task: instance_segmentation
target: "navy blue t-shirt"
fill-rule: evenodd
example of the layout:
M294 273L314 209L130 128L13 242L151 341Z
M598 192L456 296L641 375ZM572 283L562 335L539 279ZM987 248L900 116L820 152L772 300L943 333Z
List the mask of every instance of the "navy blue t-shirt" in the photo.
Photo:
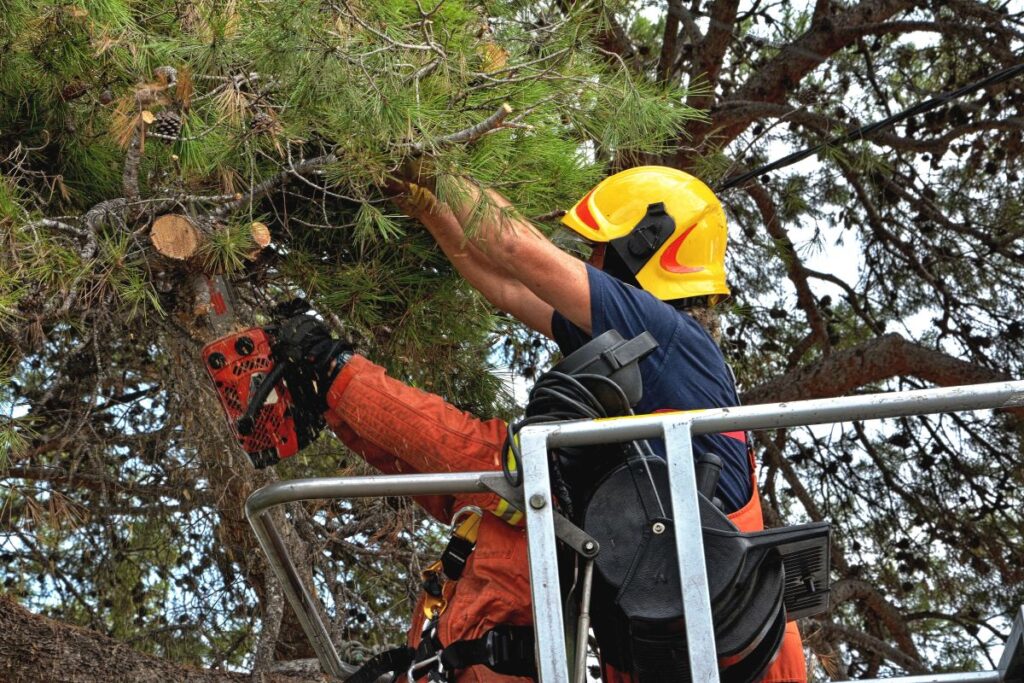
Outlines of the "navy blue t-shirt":
M645 414L667 409L684 410L737 406L738 399L732 375L718 347L697 321L644 291L628 285L588 264L587 269L590 288L592 330L594 338L613 328L627 340L648 330L660 346L640 362L644 396L634 409L637 414ZM724 460L717 493L729 513L746 504L751 495L751 477L745 442L731 436L711 434L694 436L693 446L696 457L711 450ZM553 336L563 354L567 355L592 339L587 334L556 311L552 321ZM664 443L659 439L651 444L657 454L665 456Z

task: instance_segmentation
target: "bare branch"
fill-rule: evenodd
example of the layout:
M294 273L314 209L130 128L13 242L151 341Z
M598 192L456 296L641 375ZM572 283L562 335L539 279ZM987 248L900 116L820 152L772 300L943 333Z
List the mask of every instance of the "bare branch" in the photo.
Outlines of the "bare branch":
M126 154L122 178L122 191L126 200L130 202L136 201L140 198L139 180L138 176L143 148L143 137L141 131L142 121L136 123L136 128L133 132Z
M769 234L775 241L782 254L782 258L789 278L796 288L798 305L806 315L811 331L804 349L798 349L790 359L790 365L795 364L811 344L820 343L828 350L830 344L826 325L808 281L808 274L779 218L774 203L764 186L758 182L751 182L744 188L748 195L753 199L761 214Z
M434 146L453 144L471 143L484 135L502 127L505 120L512 111L512 107L504 102L497 110L486 119L470 127L449 135L443 136L434 141ZM410 147L417 152L423 152L426 146L421 143L415 143Z

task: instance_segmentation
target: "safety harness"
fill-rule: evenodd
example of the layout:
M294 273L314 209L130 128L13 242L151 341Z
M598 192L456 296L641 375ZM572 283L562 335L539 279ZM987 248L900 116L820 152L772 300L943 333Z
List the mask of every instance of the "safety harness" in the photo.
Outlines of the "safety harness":
M553 491L557 500L556 536L564 542L566 567L580 560L594 564L593 592L571 596L588 607L602 661L642 683L689 680L688 653L683 624L684 615L665 460L656 456L645 440L599 448L555 450L550 461ZM700 515L708 578L720 675L725 683L748 683L759 680L780 648L787 621L819 612L828 606L828 524L820 523L762 531L739 531L713 501L721 462L707 454L696 463ZM405 673L410 681L453 681L460 670L481 664L500 674L536 677L533 628L500 624L478 638L441 643L437 625L474 548L484 511L466 507L453 519L451 537L442 557L423 572L425 622L418 648L400 647L377 655L347 680L351 683L370 683L386 672ZM523 425L556 420L629 415L643 393L638 361L657 345L648 333L627 341L612 330L590 341L538 379L531 393L524 420L510 425L505 466L507 490L494 492L512 502L522 495L517 432ZM573 542L583 536L587 544Z
M528 626L498 625L479 638L460 640L446 645L441 643L437 631L438 621L448 606L448 599L461 576L474 549L483 515L488 514L473 505L458 511L452 521L449 541L440 558L421 572L425 621L418 647L401 646L381 653L370 659L345 683L371 683L386 673L405 673L410 683L426 676L426 681L451 681L459 671L474 665L485 665L499 674L519 676L536 676L533 628ZM522 515L503 500L492 513L515 525Z

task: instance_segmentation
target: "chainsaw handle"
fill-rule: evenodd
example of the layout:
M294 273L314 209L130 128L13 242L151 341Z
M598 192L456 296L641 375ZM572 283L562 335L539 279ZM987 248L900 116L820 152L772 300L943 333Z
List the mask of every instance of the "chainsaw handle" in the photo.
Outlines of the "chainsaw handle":
M255 415L264 404L270 393L287 368L288 361L282 361L274 366L272 370L265 376L253 395L249 399L246 411L236 422L236 427L239 433L244 436L251 434L255 426Z

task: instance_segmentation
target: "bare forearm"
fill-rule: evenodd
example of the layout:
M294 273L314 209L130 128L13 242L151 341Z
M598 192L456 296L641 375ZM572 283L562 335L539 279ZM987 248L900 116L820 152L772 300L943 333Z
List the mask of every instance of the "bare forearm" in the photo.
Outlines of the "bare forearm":
M547 336L551 336L551 316L553 309L537 297L519 281L512 277L491 258L467 239L461 226L447 206L434 204L431 208L408 211L427 228L457 271L494 306L514 316L531 328Z
M427 229L458 272L472 285L490 300L493 292L499 285L496 273L500 271L486 254L476 248L467 240L461 227L452 214L443 208L418 212L414 215Z
M528 221L514 212L509 201L495 190L482 190L467 180L459 180L461 191L451 210L474 245L484 252L496 268L501 268L507 277L519 283L536 297L588 332L591 328L589 283L584 263L562 251Z
M525 243L547 242L547 238L537 230L532 224L515 213L511 204L504 196L492 189L483 190L468 180L459 179L460 192L457 200L451 203L452 211L474 245L490 257L496 267L507 269L507 256L522 248ZM509 273L514 277L518 277L518 273Z

